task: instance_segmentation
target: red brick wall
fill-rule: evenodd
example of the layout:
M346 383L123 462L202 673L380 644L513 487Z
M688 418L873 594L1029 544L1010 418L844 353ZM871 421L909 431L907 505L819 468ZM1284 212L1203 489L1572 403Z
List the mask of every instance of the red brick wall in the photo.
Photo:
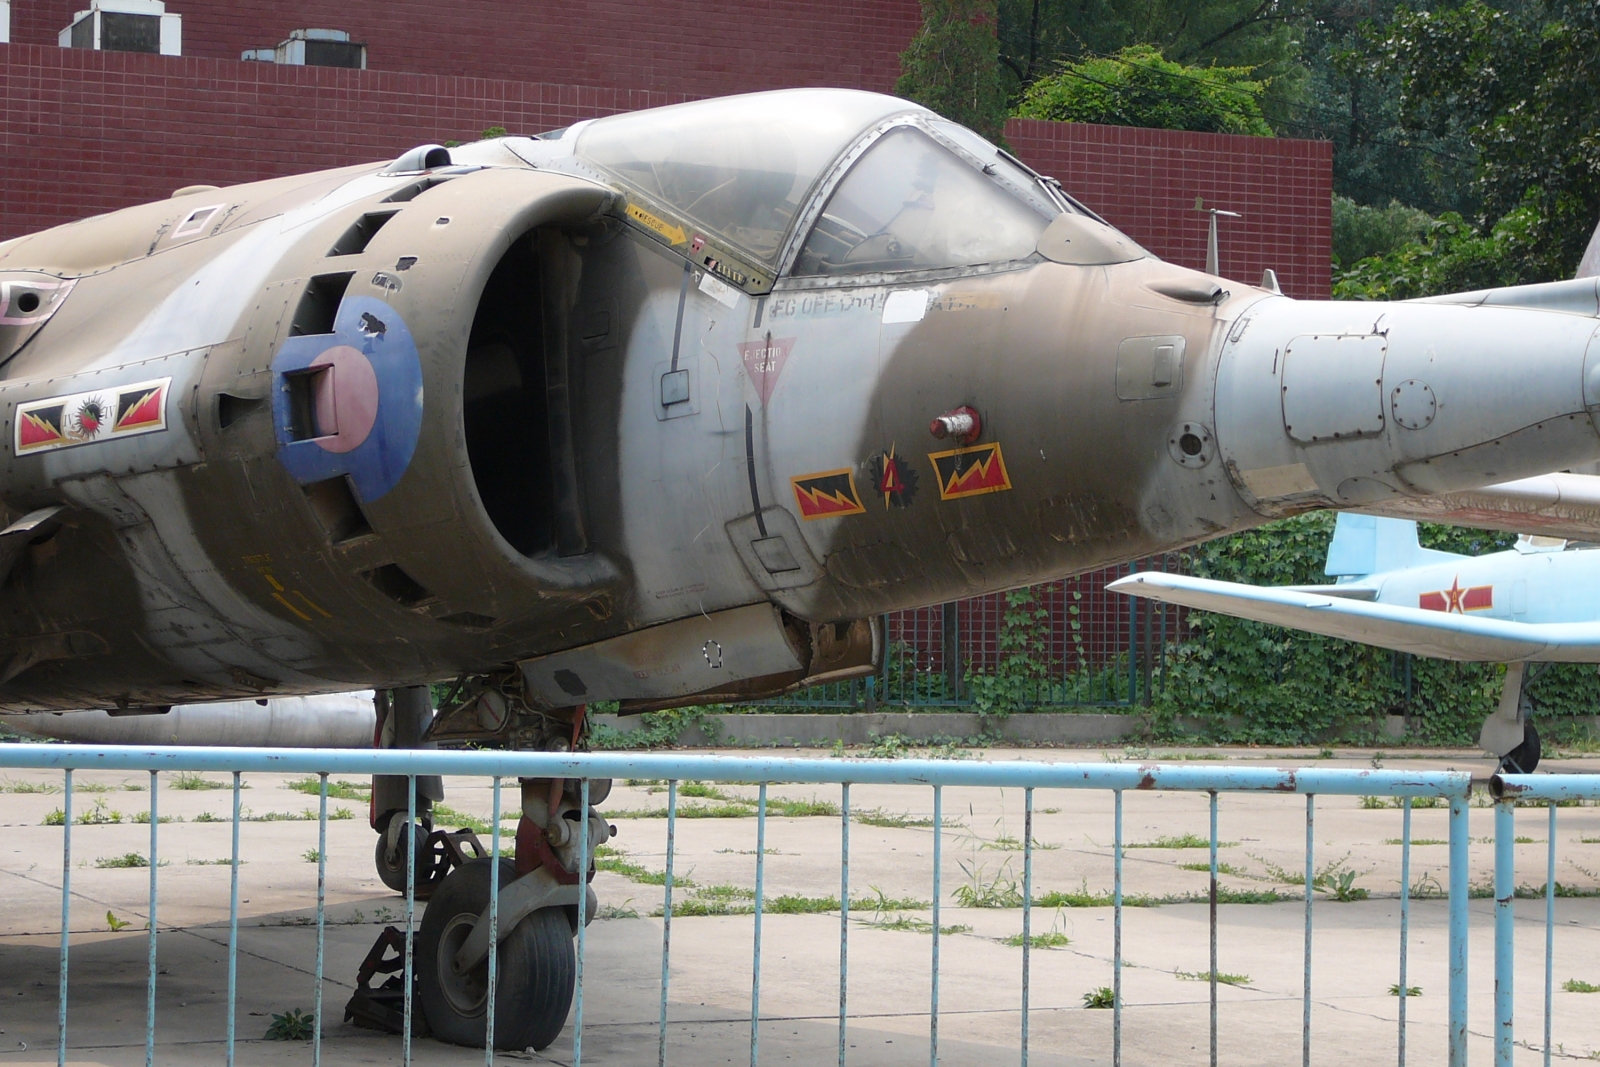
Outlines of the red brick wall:
M890 91L898 75L898 58L920 25L919 0L790 0L760 5L730 0L673 0L669 3L616 0L457 0L442 4L429 0L389 0L361 3L336 0L167 0L167 11L182 14L184 56L237 60L244 49L274 46L295 28L337 28L368 44L369 69L451 75L469 72L480 78L716 95L801 85L827 85ZM12 5L12 42L52 46L85 0L16 0Z
M200 182L224 185L394 156L418 143L471 138L490 124L527 134L602 114L675 102L691 94L376 71L365 72L12 45L0 47L0 146L5 160L5 196L0 198L0 239L168 195L176 187ZM1193 211L1195 195L1245 216L1223 222L1221 249L1224 275L1253 283L1266 265L1275 268L1289 295L1326 298L1329 285L1331 154L1325 143L1012 120L1006 133L1016 152L1164 259L1195 267L1204 266L1206 217Z
M1016 154L1038 170L1058 178L1067 190L1162 259L1203 270L1206 261L1207 215L1194 210L1196 196L1203 197L1206 205L1242 213L1242 219L1219 219L1220 269L1225 277L1258 284L1264 267L1275 269L1285 294L1301 299L1327 299L1330 292L1331 213L1331 146L1329 142L1085 125L1014 119L1007 124L1006 136Z
M419 143L474 139L486 126L501 125L516 133L532 133L600 115L687 100L682 94L433 75L347 70L12 45L0 47L0 153L4 156L5 196L0 198L0 239L169 195L174 188L196 183L227 185L396 156Z

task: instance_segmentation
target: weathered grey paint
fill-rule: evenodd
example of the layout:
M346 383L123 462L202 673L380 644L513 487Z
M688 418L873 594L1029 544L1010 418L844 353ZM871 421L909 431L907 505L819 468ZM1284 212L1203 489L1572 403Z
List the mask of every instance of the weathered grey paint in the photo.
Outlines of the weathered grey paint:
M558 140L505 139L460 150L454 166L404 174L380 163L190 195L103 216L0 245L0 284L35 288L36 321L0 325L0 420L13 443L19 405L168 378L164 430L6 457L0 488L6 522L59 505L47 526L0 533L0 560L14 559L0 586L0 707L14 710L153 705L420 683L465 675L515 678L522 663L658 626L642 645L682 646L688 621L768 602L785 610L762 661L802 664L713 691L753 694L864 668L879 639L851 620L1061 576L1185 545L1300 509L1353 504L1344 487L1379 483L1399 499L1564 468L1600 455L1581 382L1592 316L1528 308L1306 304L1156 261L1084 214L1048 228L1036 254L1011 262L921 272L796 279L788 272L804 234L793 230L771 275L716 272L665 206L646 203L574 159L571 132ZM274 424L295 394L278 371L314 277L349 273L339 308L372 307L410 329L421 377L415 450L384 492L307 491L288 469ZM1372 335L1403 323L1414 362L1439 369L1439 429L1297 443L1284 426L1279 347L1344 320ZM931 418L963 405L981 414L979 447L1000 446L1009 489L941 500ZM468 435L526 418L532 436L476 462L533 456L523 482L487 485L500 501L535 500L540 533L496 526L469 453ZM481 331L496 314L526 330L544 376L524 393L501 389ZM929 115L898 103L822 172L795 215L810 220L871 139ZM805 520L791 479L833 471L854 480L853 514ZM873 462L892 450L920 483L906 508L874 491ZM685 700L666 663L639 661L633 700ZM1507 409L1503 391L1519 361L1540 384ZM388 216L360 250L335 254L372 215ZM733 638L697 641L711 669ZM486 395L501 405L493 419L469 414ZM563 692L586 703L586 684L576 671ZM783 357L776 381L751 368Z

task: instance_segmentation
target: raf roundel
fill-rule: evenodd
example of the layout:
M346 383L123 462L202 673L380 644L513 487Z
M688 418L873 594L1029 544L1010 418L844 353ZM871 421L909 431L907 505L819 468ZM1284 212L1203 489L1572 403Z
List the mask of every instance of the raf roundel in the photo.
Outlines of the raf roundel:
M347 475L361 502L372 502L392 490L409 465L420 433L423 397L420 361L412 335L398 312L380 299L362 296L345 298L335 317L333 333L293 337L282 346L274 361L273 412L279 459L301 485Z

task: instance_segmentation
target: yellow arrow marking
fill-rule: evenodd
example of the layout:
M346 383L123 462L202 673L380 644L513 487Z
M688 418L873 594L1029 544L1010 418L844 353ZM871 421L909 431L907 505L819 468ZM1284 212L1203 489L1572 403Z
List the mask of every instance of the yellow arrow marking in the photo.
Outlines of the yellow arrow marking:
M687 235L683 228L669 224L634 204L629 204L626 209L628 215L640 224L657 233L676 246L686 243Z

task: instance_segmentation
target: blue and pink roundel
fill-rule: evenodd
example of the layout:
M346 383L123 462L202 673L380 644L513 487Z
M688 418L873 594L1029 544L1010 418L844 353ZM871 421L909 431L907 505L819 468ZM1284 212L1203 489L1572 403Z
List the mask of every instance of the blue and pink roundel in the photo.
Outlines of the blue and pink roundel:
M419 356L410 331L395 308L374 297L354 296L344 298L334 320L334 333L291 337L280 349L273 362L273 416L280 461L301 485L347 475L360 501L370 503L395 487L414 454L420 431L423 406L423 388Z

